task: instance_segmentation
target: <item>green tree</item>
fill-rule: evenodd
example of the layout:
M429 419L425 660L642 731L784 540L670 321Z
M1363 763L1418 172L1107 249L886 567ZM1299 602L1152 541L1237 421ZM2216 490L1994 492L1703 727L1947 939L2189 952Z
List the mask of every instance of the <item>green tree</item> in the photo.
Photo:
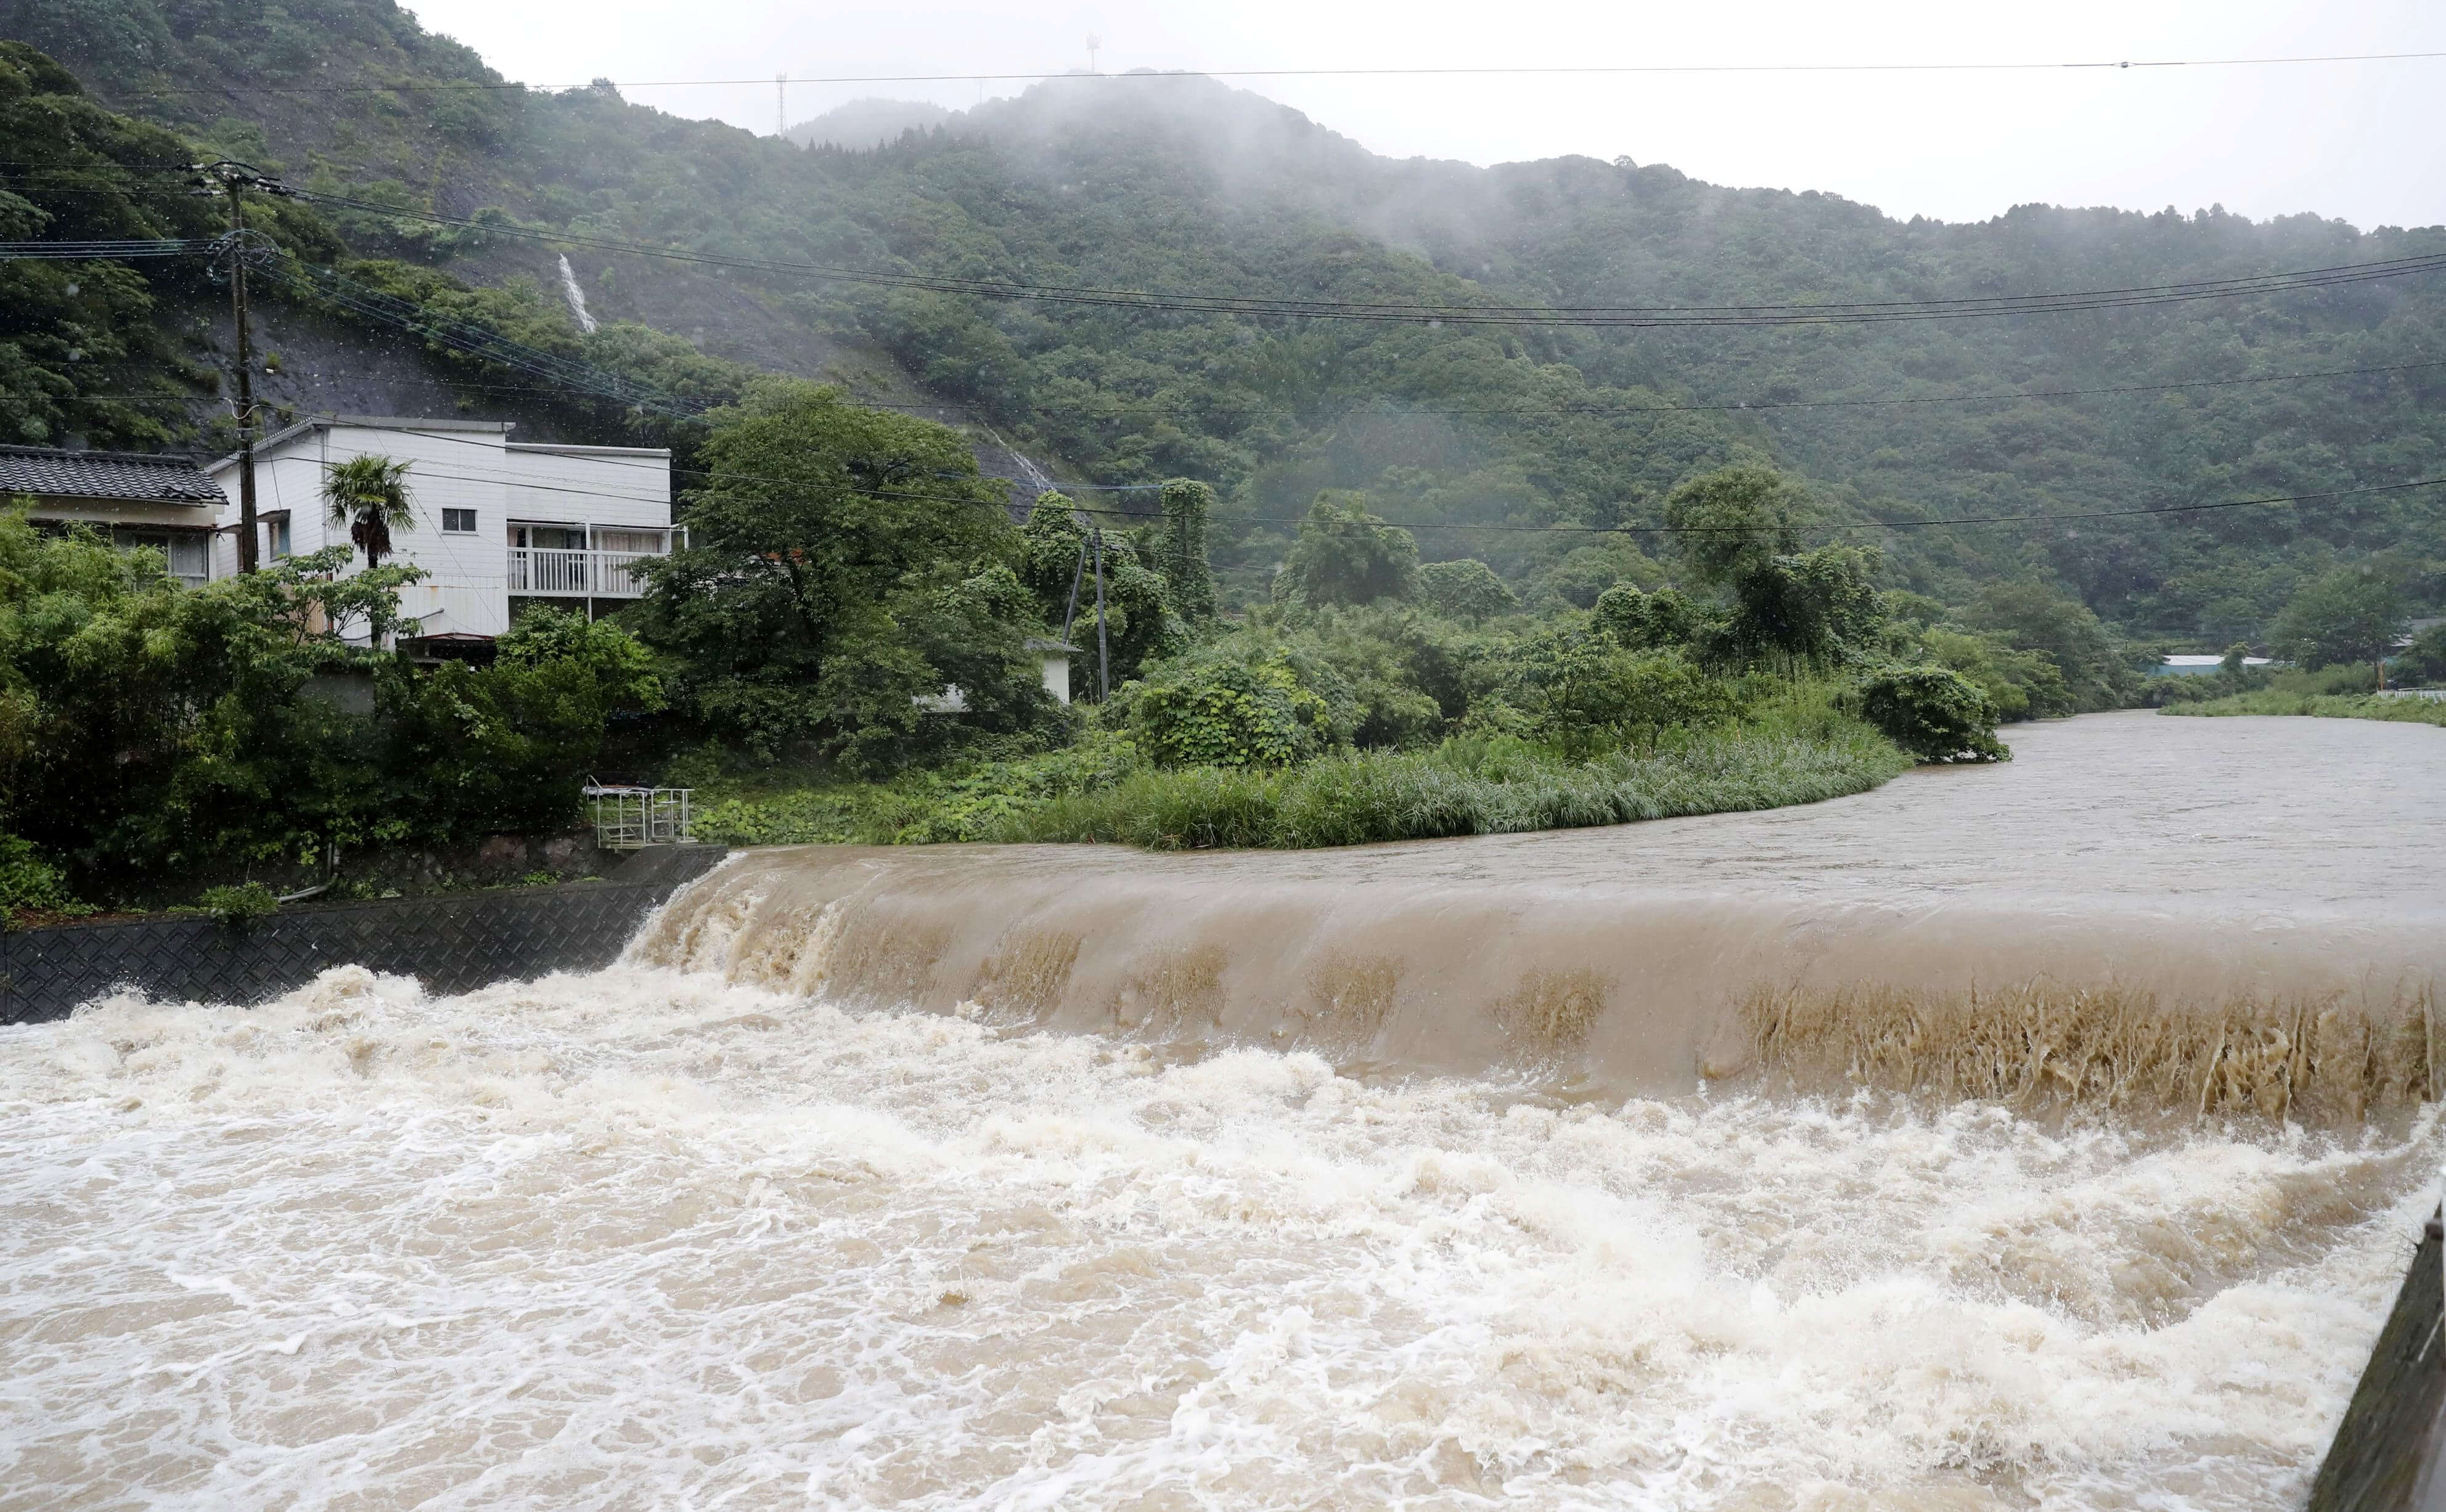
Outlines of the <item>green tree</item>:
M657 710L665 703L650 652L616 624L545 607L530 607L498 642L496 661L481 668L456 661L422 673L394 663L386 668L380 701L393 805L423 839L490 833L540 833L565 824L578 813L582 782L598 758L608 722L614 712Z
M1994 583L1983 590L1966 615L1973 628L2001 634L2015 648L2043 653L2054 662L2071 697L2072 707L2062 712L2103 709L2122 704L2131 677L2126 673L2114 637L2092 611L2076 599L2043 584L2028 582Z
M413 501L405 482L411 463L369 453L330 466L322 486L329 523L349 526L350 540L366 554L368 568L380 568L383 558L392 551L392 531L415 527Z
M853 405L833 388L776 382L716 418L703 452L708 482L685 496L689 546L649 568L653 586L632 613L641 637L665 654L674 706L707 731L770 758L801 744L863 770L891 769L954 737L961 724L920 706L957 685L971 710L966 728L1016 730L1052 714L1021 640L1036 627L1002 617L1016 608L1007 596L959 591L991 566L1010 567L1021 546L993 482L981 478L966 438L945 425Z
M1517 607L1518 598L1487 563L1476 558L1422 564L1419 570L1419 596L1428 609L1448 618L1473 625Z
M1417 595L1419 573L1418 548L1414 535L1367 511L1363 495L1329 490L1318 493L1274 583L1275 600L1308 605L1365 605L1387 599L1407 600Z
M1723 628L1722 639L1740 660L1752 660L1762 654L1776 654L1810 665L1826 666L1876 640L1884 611L1872 582L1883 561L1876 548L1832 545L1807 552L1778 555L1740 570L1733 581L1737 611Z
M1705 623L1700 608L1676 590L1667 587L1649 595L1628 583L1618 583L1599 595L1594 607L1594 620L1626 648L1636 650L1686 646Z
M1679 484L1666 499L1664 515L1684 561L1698 582L1737 591L1741 580L1768 567L1776 558L1798 552L1805 503L1781 474L1770 467L1746 464L1720 468Z
M2398 660L2400 672L2416 684L2435 685L2446 682L2446 620L2428 626L2414 636Z
M1931 627L1919 633L1918 642L1929 661L1964 676L1983 689L2004 722L2061 717L2080 711L2080 706L2053 657L2044 652L2015 647L2003 633Z
M2272 653L2314 671L2327 667L2377 662L2388 655L2403 631L2407 614L2402 589L2394 575L2374 564L2364 563L2333 567L2297 592L2279 614L2271 637Z
M366 839L379 802L379 756L369 724L300 693L312 676L359 661L318 607L383 621L367 599L394 593L402 569L384 569L332 581L346 548L188 590L168 576L160 552L123 552L82 526L56 537L37 533L19 511L0 515L0 823L86 877L317 846L328 838Z

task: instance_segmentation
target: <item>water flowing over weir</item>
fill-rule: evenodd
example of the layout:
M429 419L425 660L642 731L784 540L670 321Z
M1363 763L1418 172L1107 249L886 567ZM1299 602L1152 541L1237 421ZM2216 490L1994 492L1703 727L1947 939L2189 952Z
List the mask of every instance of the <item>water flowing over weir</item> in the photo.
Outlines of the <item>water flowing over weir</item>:
M1942 1094L2346 1123L2423 1101L2440 1083L2437 985L2446 968L2446 892L2436 862L2446 829L2434 811L2395 814L2364 834L2357 775L2399 784L2386 749L2360 754L2371 773L2286 772L2286 728L2227 728L2141 715L2097 719L2025 734L2032 755L2013 767L1918 773L1875 795L1810 809L1325 853L1159 857L1066 846L941 849L813 847L746 857L670 908L640 946L644 957L799 994L957 1011L999 1024L1315 1050L1339 1063L1469 1074L1506 1068L1599 1093L1679 1093L1702 1080L1825 1088L1847 1081ZM2437 765L2435 732L2410 729L2385 746ZM2115 752L2134 769L2100 772L2099 753Z
M252 1011L117 999L0 1037L0 1506L593 1508L1650 1508L1714 1512L2298 1507L2399 1281L2445 1150L2427 1078L2446 747L2426 728L2109 716L2020 732L2011 767L1927 773L1810 810L1329 854L1158 857L1083 849L774 852L742 857L673 902L614 970L442 996L350 968Z

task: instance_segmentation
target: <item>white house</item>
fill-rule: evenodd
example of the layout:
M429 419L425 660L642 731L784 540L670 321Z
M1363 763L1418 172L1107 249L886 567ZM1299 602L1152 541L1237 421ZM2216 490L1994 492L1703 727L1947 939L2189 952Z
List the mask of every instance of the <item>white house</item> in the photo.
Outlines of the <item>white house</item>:
M388 561L422 566L429 576L402 593L402 611L420 624L419 635L466 639L499 635L528 602L544 602L598 614L641 596L646 588L629 569L638 559L668 555L675 539L668 449L515 442L506 423L344 416L312 417L269 436L256 446L255 479L262 562L349 543L349 526L329 521L322 482L332 465L372 454L406 463L414 525L394 532ZM226 497L213 547L212 576L236 570L238 461L232 455L206 469Z

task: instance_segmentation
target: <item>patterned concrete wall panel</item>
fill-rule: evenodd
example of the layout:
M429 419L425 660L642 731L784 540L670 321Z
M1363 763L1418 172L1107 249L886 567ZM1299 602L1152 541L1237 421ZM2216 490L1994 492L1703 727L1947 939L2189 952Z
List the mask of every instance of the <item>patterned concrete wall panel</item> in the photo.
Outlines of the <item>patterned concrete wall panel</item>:
M646 853L605 882L291 909L238 931L196 917L55 928L0 936L0 1023L31 1023L64 1018L79 1005L116 990L133 989L159 999L253 1005L292 990L331 967L349 964L420 979L431 991L449 992L560 971L595 971L611 965L649 915L679 886L710 869L724 854L719 847L690 846Z

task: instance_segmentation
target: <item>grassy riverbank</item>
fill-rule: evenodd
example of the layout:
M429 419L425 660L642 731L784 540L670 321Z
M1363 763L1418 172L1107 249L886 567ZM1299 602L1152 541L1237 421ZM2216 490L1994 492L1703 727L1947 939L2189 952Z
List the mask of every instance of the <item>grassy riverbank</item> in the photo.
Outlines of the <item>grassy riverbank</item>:
M2281 715L2363 719L2446 727L2446 700L2399 696L2311 694L2267 690L2190 704L2169 706L2162 710L2165 714L2209 717L2252 715Z
M1812 690L1754 710L1738 725L1580 759L1512 737L1454 737L1428 750L1340 752L1288 768L1157 767L1122 736L1097 735L1069 749L1022 760L980 763L882 784L765 784L711 795L696 821L699 837L725 843L921 843L960 841L1121 842L1157 849L1219 847L1308 848L1408 839L1613 824L1656 818L1785 806L1869 791L1911 766L1913 761L1871 728L1840 713Z

